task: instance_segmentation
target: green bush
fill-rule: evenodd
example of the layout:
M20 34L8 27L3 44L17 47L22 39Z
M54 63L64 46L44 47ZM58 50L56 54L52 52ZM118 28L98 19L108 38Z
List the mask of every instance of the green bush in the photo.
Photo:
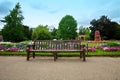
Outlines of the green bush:
M111 41L107 43L107 46L111 47L114 46L118 46L118 43L114 41Z

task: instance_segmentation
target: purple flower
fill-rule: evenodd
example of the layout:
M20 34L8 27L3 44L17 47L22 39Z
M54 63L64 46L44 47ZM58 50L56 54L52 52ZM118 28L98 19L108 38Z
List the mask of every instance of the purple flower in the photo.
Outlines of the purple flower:
M4 50L4 46L1 46L0 44L0 50Z
M110 51L117 51L117 48L115 47L110 47Z

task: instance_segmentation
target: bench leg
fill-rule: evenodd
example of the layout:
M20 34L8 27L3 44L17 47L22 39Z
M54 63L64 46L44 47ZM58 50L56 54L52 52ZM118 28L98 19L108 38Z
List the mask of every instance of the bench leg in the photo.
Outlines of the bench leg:
M30 51L27 51L27 61L29 61L30 55Z
M57 59L57 52L55 52L53 53L54 57L54 61L58 60Z
M35 52L33 52L33 58L35 58Z
M80 52L80 58L82 58L83 54L83 52Z
M83 61L86 61L86 58L84 50L83 53Z

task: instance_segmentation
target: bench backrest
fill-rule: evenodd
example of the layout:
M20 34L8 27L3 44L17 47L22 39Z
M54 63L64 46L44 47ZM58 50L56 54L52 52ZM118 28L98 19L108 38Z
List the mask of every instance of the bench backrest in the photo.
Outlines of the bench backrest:
M80 50L81 49L83 45L81 45L81 41L79 40L35 40L33 45L33 49L36 50L49 50L47 49L53 50L51 49L58 50L64 50L62 49L71 50L78 50L79 49Z

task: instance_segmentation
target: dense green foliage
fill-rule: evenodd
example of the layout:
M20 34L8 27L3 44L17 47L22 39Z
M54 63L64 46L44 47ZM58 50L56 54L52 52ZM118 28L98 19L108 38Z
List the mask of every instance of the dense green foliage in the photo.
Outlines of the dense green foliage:
M118 25L117 26L115 33L116 31L115 35L115 39L117 40L120 40L120 24Z
M50 40L51 38L51 34L47 26L39 25L38 27L33 30L32 37L33 40L39 40L37 39L42 40Z
M51 32L52 39L58 39L57 33L58 29L54 28L53 28Z
M58 31L58 35L60 39L75 39L77 36L77 31L76 33L77 29L77 23L75 19L74 20L73 16L69 15L67 15L63 17L59 23Z
M85 27L81 26L79 28L79 35L85 35Z
M86 40L89 40L90 38L90 29L89 28L85 28L85 36Z
M101 38L106 40L113 39L120 39L120 37L118 36L120 33L120 27L118 23L114 22L107 18L107 16L101 16L101 18L97 20L95 19L90 22L91 26L90 25L91 34L90 35L91 39L94 39L94 35L96 30L99 30L101 35Z
M23 18L24 19L22 15L22 11L19 9L21 8L19 3L17 3L15 7L16 8L12 8L14 9L10 11L10 14L6 15L8 16L5 16L4 20L1 21L7 24L4 25L4 28L2 29L2 33L4 40L5 41L18 42L24 40L24 34L23 30L24 30L22 23Z
M118 46L118 43L114 41L111 41L107 43L107 46L111 47L114 46Z
M24 25L23 28L25 29L23 30L24 36L24 40L31 40L32 33L32 29L31 29L27 26Z
M90 36L90 29L88 28L86 28L82 26L80 26L79 29L79 35L85 35L86 40L89 40Z
M2 31L0 29L0 35L2 35Z

